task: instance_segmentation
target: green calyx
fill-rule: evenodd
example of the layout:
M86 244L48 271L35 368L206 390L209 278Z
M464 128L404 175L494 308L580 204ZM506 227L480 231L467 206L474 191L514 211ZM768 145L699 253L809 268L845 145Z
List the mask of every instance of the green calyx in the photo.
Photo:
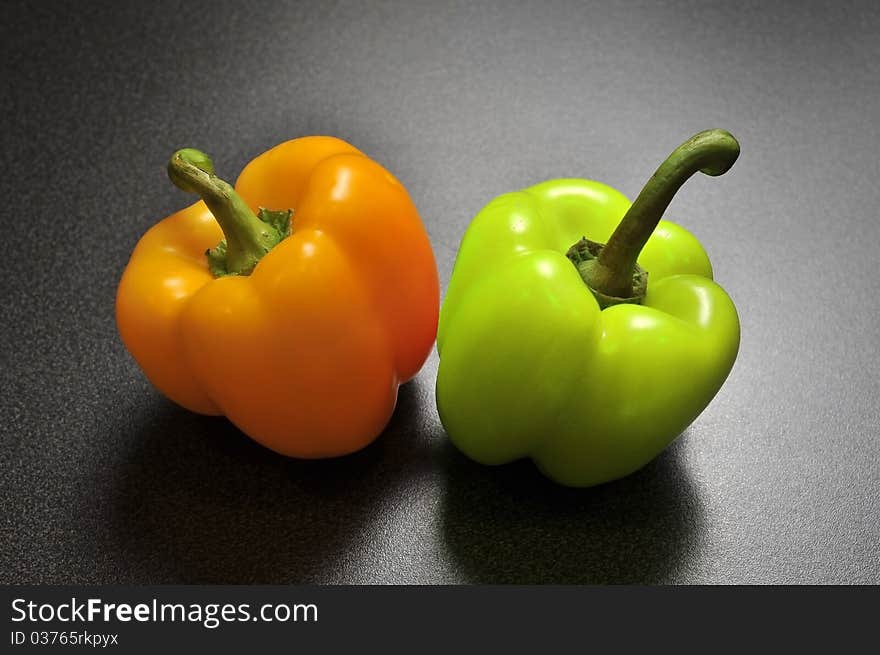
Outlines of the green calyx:
M717 128L698 133L676 148L654 173L624 216L606 244L600 244L584 239L573 245L566 254L576 267L585 283L594 295L602 308L621 303L641 303L647 289L647 272L639 267L636 260L677 191L697 171L712 176L721 175L732 167L740 152L739 144L729 132Z
M249 275L261 258L283 239L290 235L292 210L273 211L260 208L258 215L253 212L230 184L215 176L212 160L204 153L194 149L182 149L173 154L168 165L168 177L181 190L199 195L212 213L223 231L225 238L214 248L206 252L209 268L215 277L230 275Z
M230 275L249 275L261 257L267 253L271 248L285 238L290 235L292 210L268 210L261 207L258 212L257 217L266 227L260 230L269 235L270 246L259 246L255 252L248 253L240 258L245 265L238 269L229 267L229 254L228 237L221 240L215 248L206 251L210 270L215 277L220 277Z
M584 237L567 251L566 256L573 262L585 283L596 298L602 309L613 305L629 303L640 304L646 294L648 273L636 263L632 275L631 289L625 297L609 295L598 289L591 286L590 281L596 277L596 268L598 264L598 258L603 248L603 244L588 239Z

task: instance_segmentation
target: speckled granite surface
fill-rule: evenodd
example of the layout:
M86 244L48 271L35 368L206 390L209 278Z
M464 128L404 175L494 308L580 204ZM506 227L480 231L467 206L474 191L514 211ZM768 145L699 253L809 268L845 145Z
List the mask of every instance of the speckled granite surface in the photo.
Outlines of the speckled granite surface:
M0 390L0 583L336 582L610 582L675 583L880 582L880 323L877 310L880 177L877 99L880 95L880 14L872 3L537 2L207 3L4 3L0 12L2 163ZM383 163L408 187L430 232L445 287L460 236L471 217L493 196L548 178L578 176L603 180L632 197L670 148L701 128L728 128L742 141L742 157L728 176L691 180L667 213L696 233L712 256L717 279L737 302L744 331L740 357L724 389L697 422L658 460L630 478L588 491L552 487L527 462L489 471L468 461L447 444L433 401L436 355L403 391L388 433L360 454L335 462L289 462L254 445L222 419L201 418L173 406L153 391L118 341L112 314L115 286L134 243L151 224L191 200L166 181L164 163L175 148L194 145L212 154L220 172L232 178L252 156L289 137L317 133L341 135Z

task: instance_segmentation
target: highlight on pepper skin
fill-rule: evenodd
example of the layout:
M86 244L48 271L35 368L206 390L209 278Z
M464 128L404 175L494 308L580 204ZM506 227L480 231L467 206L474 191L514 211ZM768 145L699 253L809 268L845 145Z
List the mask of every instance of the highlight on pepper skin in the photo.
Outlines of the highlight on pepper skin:
M399 385L416 376L434 345L439 311L439 285L436 265L426 231L406 190L387 170L344 141L325 135L290 140L260 155L246 166L233 187L215 175L212 161L202 152L188 148L174 153L167 169L174 185L202 199L157 223L139 241L123 274L116 296L116 321L122 341L154 386L172 401L194 412L225 416L254 440L281 454L309 459L349 454L371 443L385 428L394 410Z
M481 463L495 466L528 456L546 476L565 486L588 487L628 475L651 461L691 424L716 395L732 369L739 348L740 328L736 307L715 281L706 251L689 231L661 217L678 189L696 171L715 176L728 171L739 155L739 144L727 131L707 129L683 143L664 161L633 203L616 190L598 182L578 179L552 180L495 198L473 219L462 240L440 316L437 344L440 357L436 393L439 416L450 439L464 454Z

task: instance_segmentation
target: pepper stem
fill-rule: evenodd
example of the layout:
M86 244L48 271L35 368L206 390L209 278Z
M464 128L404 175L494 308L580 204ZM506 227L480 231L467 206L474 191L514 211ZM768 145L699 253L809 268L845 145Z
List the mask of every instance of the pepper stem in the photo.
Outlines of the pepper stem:
M738 142L729 132L718 128L698 133L677 147L660 166L646 184L623 218L606 244L592 249L598 251L595 256L576 260L574 254L580 244L580 252L586 251L586 244L579 242L568 253L587 284L598 298L602 307L621 302L640 302L647 284L646 273L637 267L638 256L679 188L697 171L712 176L719 176L730 169L738 157L740 150ZM611 300L603 304L603 296Z
M252 211L231 185L215 175L212 161L206 154L198 150L189 148L179 150L172 155L167 168L170 180L181 190L199 195L212 213L223 231L225 238L214 248L206 252L212 273L217 277L225 275L249 275L261 258L290 233L290 210L283 212L270 212L261 208L259 216Z

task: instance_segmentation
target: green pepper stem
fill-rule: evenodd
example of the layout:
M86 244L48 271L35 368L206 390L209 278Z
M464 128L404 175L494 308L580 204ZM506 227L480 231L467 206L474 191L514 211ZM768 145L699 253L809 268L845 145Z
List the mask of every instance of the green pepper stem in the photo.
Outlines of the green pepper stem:
M632 297L634 273L638 256L679 188L697 171L712 176L722 175L732 167L740 152L739 143L729 132L718 128L698 133L677 147L660 166L646 184L599 254L590 274L589 286L608 296L623 298Z
M199 195L212 213L223 231L225 240L207 253L212 271L217 275L247 275L251 273L259 260L285 236L268 223L258 218L232 186L215 175L212 161L205 153L191 148L179 150L172 155L168 165L168 177L181 190Z

